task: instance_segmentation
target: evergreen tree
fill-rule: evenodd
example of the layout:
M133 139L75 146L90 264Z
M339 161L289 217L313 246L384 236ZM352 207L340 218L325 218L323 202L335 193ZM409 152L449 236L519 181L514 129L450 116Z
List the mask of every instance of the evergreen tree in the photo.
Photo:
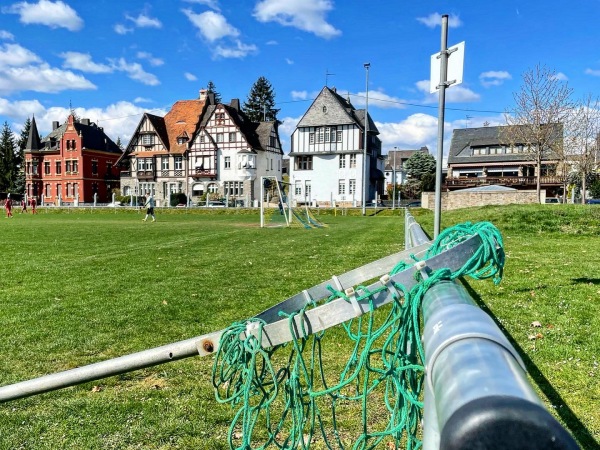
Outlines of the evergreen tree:
M16 181L17 167L15 163L15 155L17 148L12 130L7 122L5 122L0 135L0 191L9 191L13 190L15 181Z
M28 138L30 132L31 126L31 119L27 118L26 122L25 122L19 138L17 142L17 146L16 163L17 168L16 173L16 178L14 184L14 189L16 193L21 194L25 193L25 183L24 150L27 144Z
M276 121L279 110L274 108L275 104L275 94L270 82L265 77L261 76L253 85L246 101L242 107L243 112L254 122L269 121Z
M209 81L207 87L207 93L212 93L214 96L215 104L218 104L222 102L222 98L220 94L216 89L216 88L215 84L211 81Z
M413 179L421 181L429 174L435 174L436 170L436 160L431 154L423 152L414 152L407 160L405 164L408 176Z
M120 135L117 139L116 143L117 147L123 151L124 150L120 137Z

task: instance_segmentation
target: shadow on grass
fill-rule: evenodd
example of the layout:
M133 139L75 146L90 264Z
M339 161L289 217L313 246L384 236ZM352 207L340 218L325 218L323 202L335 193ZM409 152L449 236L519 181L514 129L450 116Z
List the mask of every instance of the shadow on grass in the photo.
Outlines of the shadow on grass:
M552 404L557 405L563 405L555 410L563 421L567 428L580 444L582 449L591 450L600 450L600 445L594 438L590 432L563 399L527 354L512 337L497 319L490 311L477 292L469 285L467 281L463 280L461 281L473 299L483 310L487 312L512 345L522 358L529 374L539 388Z
M600 279L598 278L592 278L582 277L580 278L573 278L572 280L574 284L585 284L600 285Z

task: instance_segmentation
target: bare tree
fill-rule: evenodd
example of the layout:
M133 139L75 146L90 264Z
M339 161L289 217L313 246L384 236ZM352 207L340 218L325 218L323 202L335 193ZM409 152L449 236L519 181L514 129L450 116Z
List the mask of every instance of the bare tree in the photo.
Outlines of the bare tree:
M571 97L572 89L558 77L555 71L539 64L533 68L527 71L522 75L523 83L519 91L513 94L515 105L514 109L506 115L507 125L501 133L501 140L506 144L515 147L522 146L523 153L536 163L536 190L539 201L541 190L542 160L560 160L564 154L563 141L563 123L572 106Z
M594 98L589 94L578 102L570 115L568 122L567 131L565 134L565 145L572 157L577 174L580 178L581 182L581 202L585 204L587 185L587 179L595 170L597 166L597 150L598 138L600 131L600 99Z

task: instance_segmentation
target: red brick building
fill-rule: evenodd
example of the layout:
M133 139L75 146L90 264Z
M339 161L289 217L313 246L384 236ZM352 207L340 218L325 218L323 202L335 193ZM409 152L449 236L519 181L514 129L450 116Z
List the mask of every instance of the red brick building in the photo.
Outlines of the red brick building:
M95 198L98 203L111 202L112 190L119 187L119 175L115 165L122 153L121 149L104 133L103 129L88 119L76 119L72 113L62 125L53 121L53 131L40 140L35 119L32 119L30 132L25 150L25 162L26 194L30 197L34 197L45 204L64 204L93 203Z

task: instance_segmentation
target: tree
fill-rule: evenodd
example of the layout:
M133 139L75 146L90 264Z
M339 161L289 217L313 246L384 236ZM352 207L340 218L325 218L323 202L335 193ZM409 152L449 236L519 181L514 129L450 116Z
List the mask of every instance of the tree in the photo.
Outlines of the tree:
M515 105L514 111L506 115L507 125L501 134L501 142L514 147L523 146L524 153L536 163L536 191L540 200L542 165L542 161L548 158L563 159L565 154L563 144L563 123L572 107L571 97L572 89L558 77L555 71L544 66L538 65L522 74L523 82L519 91L513 94Z
M600 132L600 102L599 98L593 99L591 95L587 95L578 103L569 116L567 129L565 135L565 148L571 157L574 164L575 170L580 180L581 192L581 202L585 204L587 185L587 181L596 168L597 162L597 152L598 136Z
M14 189L16 193L21 194L25 193L25 182L24 151L27 144L28 139L31 128L31 119L27 118L25 122L19 138L17 142L17 151L16 160L17 170L16 179L14 185Z
M216 88L215 84L211 81L209 81L207 87L207 93L212 93L214 96L215 104L218 104L222 102L222 98L220 94L216 89Z
M9 191L13 190L17 172L16 160L15 156L17 149L14 136L8 122L5 122L0 135L0 191Z
M243 112L247 115L250 120L254 122L269 121L276 121L279 109L274 109L275 103L275 93L270 83L265 77L261 76L253 85L247 98L242 107Z
M422 181L426 174L435 174L436 170L436 160L431 154L424 152L414 152L406 161L405 166L408 177L421 181Z

